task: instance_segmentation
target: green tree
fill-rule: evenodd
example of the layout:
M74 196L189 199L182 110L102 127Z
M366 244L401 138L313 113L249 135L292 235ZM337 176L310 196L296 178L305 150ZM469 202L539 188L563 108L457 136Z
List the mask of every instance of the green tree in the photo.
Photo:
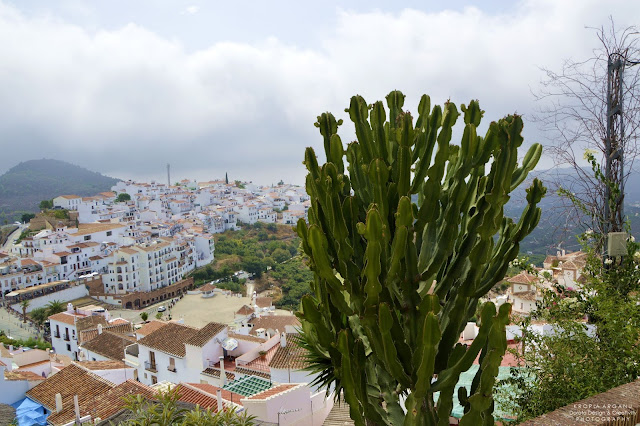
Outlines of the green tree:
M290 252L281 248L276 248L271 255L271 256L275 262L280 263L284 262L289 259L291 258Z
M31 213L25 213L21 215L21 222L26 223L30 222L31 219L35 217L35 214Z
M53 300L46 305L47 312L49 317L50 316L65 311L65 306L62 301L57 300Z
M453 393L461 373L469 369L477 356L482 361L468 396L464 391L457 394L465 410L461 425L494 424L492 390L506 346L505 326L509 322L510 304L503 304L497 313L493 302L483 304L478 337L467 347L458 343L460 333L474 314L479 300L503 277L511 261L518 255L520 242L536 227L541 213L537 205L546 190L536 178L527 192L526 206L518 223L503 215L510 193L524 181L541 156L541 146L534 143L519 164L518 149L522 144L522 119L517 114L491 123L484 138L475 133L484 114L476 100L463 107L464 129L459 146L449 144L459 113L453 102L431 108L429 96L421 97L416 123L410 113L402 111L405 96L396 90L387 96L388 112L381 101L370 106L361 96L354 96L347 111L355 126L357 140L346 148L347 166L344 162L345 151L337 130L340 123L329 113L322 113L316 124L323 137L327 162L320 167L313 149L307 148L304 162L308 170L306 189L310 196L309 225L300 219L296 227L314 275L313 295L303 296L301 309L302 343L308 352L309 371L319 374L314 383L343 391L355 424L428 425L447 423L453 406ZM406 415L401 407L400 398L405 397Z
M146 311L143 311L140 315L142 320L146 322L148 318L149 315L148 314Z
M177 406L180 398L179 387L176 386L165 392L159 392L154 396L157 401L148 401L140 394L124 396L125 407L133 413L133 417L121 424L131 426L145 425L168 426L178 425L219 426L249 426L254 425L255 416L251 416L245 411L241 413L236 413L235 407L214 413L210 409L204 410L198 406L192 411Z
M39 203L39 207L41 210L45 210L53 208L53 200L43 200Z
M242 265L242 269L243 269L251 274L253 274L257 277L260 277L264 272L266 268L266 262L262 259L261 259L256 256L248 256L243 260Z
M501 383L496 392L496 402L505 411L509 412L520 421L525 421L591 396L632 381L640 377L640 345L640 278L639 245L629 240L627 256L605 265L592 249L586 248L589 253L587 265L583 272L587 279L581 292L558 286L556 291L548 291L538 309L520 324L522 329L528 330L532 320L544 320L553 327L554 333L545 335L529 332L522 339L525 350L514 352L526 368L512 369L510 378ZM594 247L598 243L592 238L589 242ZM585 316L590 320L585 323Z
M41 308L36 308L31 311L30 315L33 320L38 326L41 329L48 318L47 309L43 307L39 307Z
M24 300L20 302L20 306L22 310L23 318L23 323L26 323L27 317L26 315L28 307L30 306L30 300Z
M121 193L117 195L116 202L125 202L131 200L131 196L127 193Z
M162 319L163 315L163 313L161 312L157 312L155 316L158 320Z

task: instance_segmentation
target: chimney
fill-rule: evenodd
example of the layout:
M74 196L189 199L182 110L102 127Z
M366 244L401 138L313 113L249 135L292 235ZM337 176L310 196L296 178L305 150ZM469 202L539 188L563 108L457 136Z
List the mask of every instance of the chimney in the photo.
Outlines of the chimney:
M561 255L561 253L558 249L557 253L557 257L560 257Z
M103 328L101 324L98 324L97 328L98 334L102 334Z
M72 303L69 302L67 305L67 312L73 312L74 310Z
M286 332L282 332L284 333L281 333L281 338L280 343L282 348L286 347L287 343L286 336Z
M220 361L220 376L223 386L226 385L227 381L226 374L224 366L224 357L222 356L219 357Z
M223 406L221 389L219 387L217 390L217 404L218 412L224 411L223 410Z
M78 395L74 395L74 408L76 419L76 424L81 424L80 421L80 412L78 399Z
M566 254L565 249L562 249L562 256L565 256Z
M56 413L59 413L61 410L62 412L62 397L60 393L57 393L55 396Z

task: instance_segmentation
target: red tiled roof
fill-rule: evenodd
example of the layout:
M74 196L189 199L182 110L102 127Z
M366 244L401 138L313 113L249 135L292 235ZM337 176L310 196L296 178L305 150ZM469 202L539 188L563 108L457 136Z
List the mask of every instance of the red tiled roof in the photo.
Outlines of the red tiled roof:
M151 399L155 394L155 390L141 383L132 380L128 380L105 392L95 396L92 400L89 400L81 413L85 415L90 414L94 420L96 418L106 419L120 410L125 407L125 402L124 398L130 395L141 395L147 399ZM49 418L50 421L53 416L53 421L57 420L54 413Z
M194 388L188 385L180 384L177 391L179 396L179 400L181 401L199 405L202 409L211 409L212 412L218 412L217 397L204 392L200 389Z
M236 314L241 315L249 315L253 313L254 313L254 309L246 305L243 305L237 312L236 310Z
M45 380L45 378L31 371L25 371L16 370L12 371L5 371L4 376L5 380L12 381L24 380L33 381L41 381Z
M114 387L112 383L76 365L71 365L64 368L57 373L51 376L33 388L26 392L26 396L43 405L49 410L55 410L55 398L56 394L60 393L62 398L63 411L50 415L48 419L53 424L70 422L74 417L74 395L78 395L81 416L86 415L88 404L98 396L106 392Z
M226 329L227 325L219 323L211 322L203 327L199 330L186 341L186 343L198 347L202 347L217 335Z
M270 307L272 306L272 298L270 297L257 297L256 300L256 305L261 308Z
M164 352L168 354L183 358L186 353L185 343L200 330L191 327L176 323L169 323L139 340L138 343L141 345Z
M120 361L124 358L124 351L126 347L134 343L135 343L135 338L119 334L113 333L109 331L103 331L103 333L91 340L82 344L82 348L108 358L111 360Z
M144 336L148 335L162 327L168 323L162 321L152 320L146 324L141 327L140 329L136 330L136 334L139 336Z
M108 360L110 361L87 361L75 362L80 366L90 370L106 370L128 368L133 368L126 364L122 361Z
M71 314L69 314L65 312L62 312L49 316L49 320L53 320L65 323L71 325L75 325L75 316Z
M302 386L299 384L281 384L249 397L248 399L255 400L265 400L269 398L298 386Z
M195 388L210 395L217 397L217 390L220 389L222 393L221 395L224 401L232 401L235 403L242 405L240 401L243 396L239 394L220 388L210 384L204 383L186 383L189 387Z
M269 367L279 369L303 369L306 365L305 356L306 350L299 345L300 339L299 335L295 334L288 334L286 337L287 343L285 347L283 347L279 344L277 345L277 350L269 363Z

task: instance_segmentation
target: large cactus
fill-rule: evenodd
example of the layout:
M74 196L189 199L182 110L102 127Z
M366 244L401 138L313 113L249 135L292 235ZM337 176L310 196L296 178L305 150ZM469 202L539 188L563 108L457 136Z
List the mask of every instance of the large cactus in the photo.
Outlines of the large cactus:
M509 263L518 255L520 241L536 227L541 213L537 205L546 190L537 178L527 190L527 205L518 223L504 217L503 208L511 193L535 166L543 148L534 143L519 165L516 152L522 143L522 119L517 114L491 123L484 139L475 133L483 115L477 100L461 106L465 125L460 146L451 145L452 129L460 114L452 102L431 108L429 96L421 96L415 126L411 114L403 111L404 95L396 90L387 96L388 113L381 101L369 106L361 96L352 97L348 112L358 138L345 149L336 129L343 123L327 112L318 117L317 125L323 137L327 162L320 167L313 149L307 147L304 163L308 170L305 187L310 196L309 225L300 219L296 227L314 274L313 295L304 296L299 317L302 323L303 344L309 351L310 369L319 374L317 382L343 391L355 424L422 425L449 424L454 389L461 373L469 369L479 354L480 366L468 396L462 388L458 396L466 410L461 425L493 424L492 390L506 346L505 327L509 320L510 304L502 305L497 313L493 303L485 303L481 311L479 335L470 346L458 344L459 337L469 318L475 313L478 302L505 274ZM433 393L440 392L436 405ZM417 204L411 201L417 193Z

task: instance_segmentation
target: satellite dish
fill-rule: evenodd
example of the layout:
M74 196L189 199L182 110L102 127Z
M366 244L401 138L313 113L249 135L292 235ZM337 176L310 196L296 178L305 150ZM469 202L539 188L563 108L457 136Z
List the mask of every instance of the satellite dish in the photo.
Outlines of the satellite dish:
M237 348L238 346L238 341L232 338L228 338L223 341L221 346L227 351L231 351Z

